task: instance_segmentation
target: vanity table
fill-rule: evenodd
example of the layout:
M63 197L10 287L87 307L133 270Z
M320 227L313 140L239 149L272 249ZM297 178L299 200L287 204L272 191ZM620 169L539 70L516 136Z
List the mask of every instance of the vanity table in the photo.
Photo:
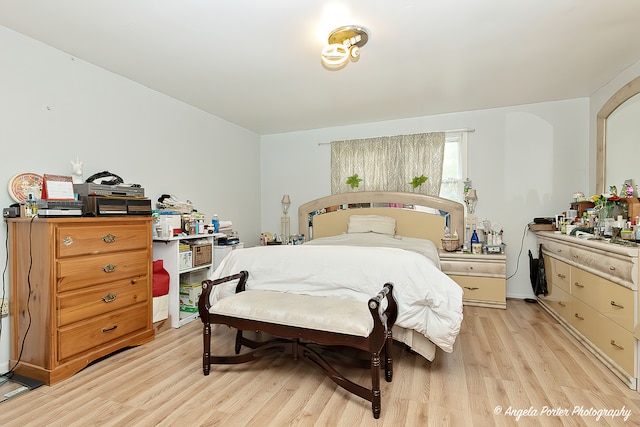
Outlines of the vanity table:
M552 232L536 232L538 244L541 244L547 280L548 295L538 297L539 303L594 355L633 390L638 388L638 373L640 328L638 324L638 291L640 246L624 246L603 241L589 240Z

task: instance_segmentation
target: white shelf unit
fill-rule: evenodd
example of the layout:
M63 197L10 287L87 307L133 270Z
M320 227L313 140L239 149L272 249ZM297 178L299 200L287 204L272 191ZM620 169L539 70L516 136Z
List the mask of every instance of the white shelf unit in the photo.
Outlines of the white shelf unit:
M168 311L171 321L172 328L178 328L198 318L198 313L191 313L180 311L180 286L181 280L186 274L190 277L184 281L190 283L200 282L209 276L212 270L213 263L198 266L181 270L179 267L179 242L190 240L205 240L212 245L212 258L213 260L215 234L201 234L197 235L192 235L176 236L172 238L153 238L153 260L162 259L164 267L170 275L170 279L168 299Z

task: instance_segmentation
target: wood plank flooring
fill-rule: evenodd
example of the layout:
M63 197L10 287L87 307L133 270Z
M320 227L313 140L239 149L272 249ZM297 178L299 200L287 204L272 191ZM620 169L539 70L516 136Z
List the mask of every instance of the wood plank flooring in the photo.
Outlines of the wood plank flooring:
M640 425L640 393L630 390L537 305L509 299L505 310L465 306L464 321L453 352L449 354L439 351L431 364L397 344L394 349L394 376L392 384L382 380L382 412L379 420L373 420L370 403L339 388L313 365L287 356L263 359L250 364L231 366L213 366L211 374L205 378L201 368L201 325L200 321L159 333L153 342L117 353L92 365L69 379L51 387L44 386L0 403L0 426L361 426L593 426ZM214 343L232 351L233 332L224 326L214 330ZM366 385L369 378L367 370L355 370L352 377ZM614 416L595 412L623 409L630 412ZM543 413L545 406L560 413ZM576 407L582 407L583 413L572 414Z

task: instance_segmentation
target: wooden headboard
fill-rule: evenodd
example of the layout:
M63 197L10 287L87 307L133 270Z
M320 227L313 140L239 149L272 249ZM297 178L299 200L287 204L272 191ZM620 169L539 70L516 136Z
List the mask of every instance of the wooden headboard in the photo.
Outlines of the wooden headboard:
M451 232L457 231L460 236L464 236L464 208L461 203L437 197L413 193L395 192L370 192L365 191L338 194L324 197L306 203L300 206L298 210L299 233L304 234L307 239L337 235L347 232L348 219L352 214L363 215L382 215L396 218L396 234L404 236L432 240L437 247L441 247L441 239L444 233L445 225L448 224Z

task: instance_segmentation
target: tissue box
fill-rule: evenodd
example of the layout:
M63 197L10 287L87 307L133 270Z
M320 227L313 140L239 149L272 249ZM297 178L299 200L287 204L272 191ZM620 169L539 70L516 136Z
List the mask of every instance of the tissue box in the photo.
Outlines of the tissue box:
M198 311L198 300L202 291L202 287L200 283L193 284L181 284L180 287L179 297L180 299L180 311L194 313Z

